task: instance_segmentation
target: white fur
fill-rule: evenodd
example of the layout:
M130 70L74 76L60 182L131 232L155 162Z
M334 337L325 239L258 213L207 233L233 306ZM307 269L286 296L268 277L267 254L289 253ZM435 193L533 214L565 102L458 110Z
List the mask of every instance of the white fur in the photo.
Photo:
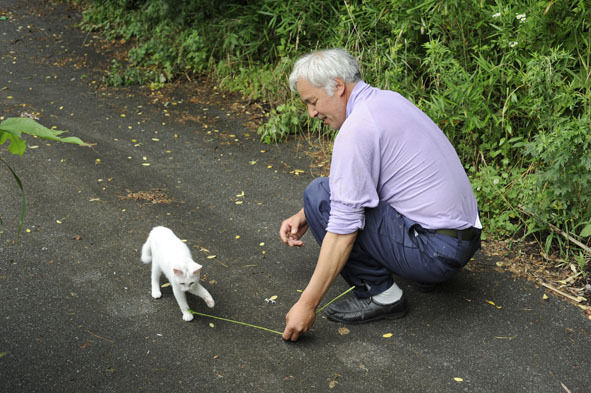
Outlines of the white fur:
M193 261L189 248L169 229L159 226L152 229L147 240L142 247L141 259L144 264L152 263L151 285L153 298L158 298L162 296L160 289L160 278L163 273L170 282L175 297L183 315L183 320L191 321L194 315L189 312L189 307L187 303L185 292L189 292L202 298L206 303L208 307L213 308L215 304L214 300L210 294L200 283L200 271L202 266Z

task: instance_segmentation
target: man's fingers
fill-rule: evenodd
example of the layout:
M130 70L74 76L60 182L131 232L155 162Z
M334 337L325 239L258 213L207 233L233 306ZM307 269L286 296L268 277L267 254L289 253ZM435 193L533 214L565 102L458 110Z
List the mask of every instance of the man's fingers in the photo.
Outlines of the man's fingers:
M286 327L286 328L282 336L283 340L288 341L297 341L299 334L289 327Z
M298 239L289 238L287 244L290 246L295 246L299 247L303 246L304 242Z
M287 341L291 341L294 342L298 340L300 335L300 332L294 329L287 327L286 328L282 336L283 340Z

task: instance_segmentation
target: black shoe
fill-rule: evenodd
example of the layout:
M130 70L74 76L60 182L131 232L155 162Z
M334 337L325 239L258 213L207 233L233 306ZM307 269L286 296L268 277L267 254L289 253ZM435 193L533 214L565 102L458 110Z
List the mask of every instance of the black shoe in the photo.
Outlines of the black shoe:
M330 305L325 312L329 320L333 321L353 324L358 323L363 323L383 319L395 319L403 317L407 311L406 297L403 295L400 300L388 305L383 305L378 303L371 298L360 299L355 296L351 296L340 302Z

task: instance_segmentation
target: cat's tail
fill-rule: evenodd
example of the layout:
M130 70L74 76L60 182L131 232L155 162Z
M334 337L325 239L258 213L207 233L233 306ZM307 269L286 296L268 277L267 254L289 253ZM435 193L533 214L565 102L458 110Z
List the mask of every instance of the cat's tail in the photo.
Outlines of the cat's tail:
M148 264L152 262L152 255L150 243L150 237L148 237L147 241L143 244L142 248L141 259L144 264Z

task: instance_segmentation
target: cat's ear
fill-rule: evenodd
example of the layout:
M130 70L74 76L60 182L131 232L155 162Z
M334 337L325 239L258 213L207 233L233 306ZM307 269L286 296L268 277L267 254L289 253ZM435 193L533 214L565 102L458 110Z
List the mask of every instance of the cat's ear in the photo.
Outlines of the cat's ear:
M198 262L191 261L190 263L189 270L192 274L194 276L198 275L199 274L202 267L203 266L197 263Z
M179 276L183 276L184 274L182 270L175 268L173 268L173 271L175 275Z

